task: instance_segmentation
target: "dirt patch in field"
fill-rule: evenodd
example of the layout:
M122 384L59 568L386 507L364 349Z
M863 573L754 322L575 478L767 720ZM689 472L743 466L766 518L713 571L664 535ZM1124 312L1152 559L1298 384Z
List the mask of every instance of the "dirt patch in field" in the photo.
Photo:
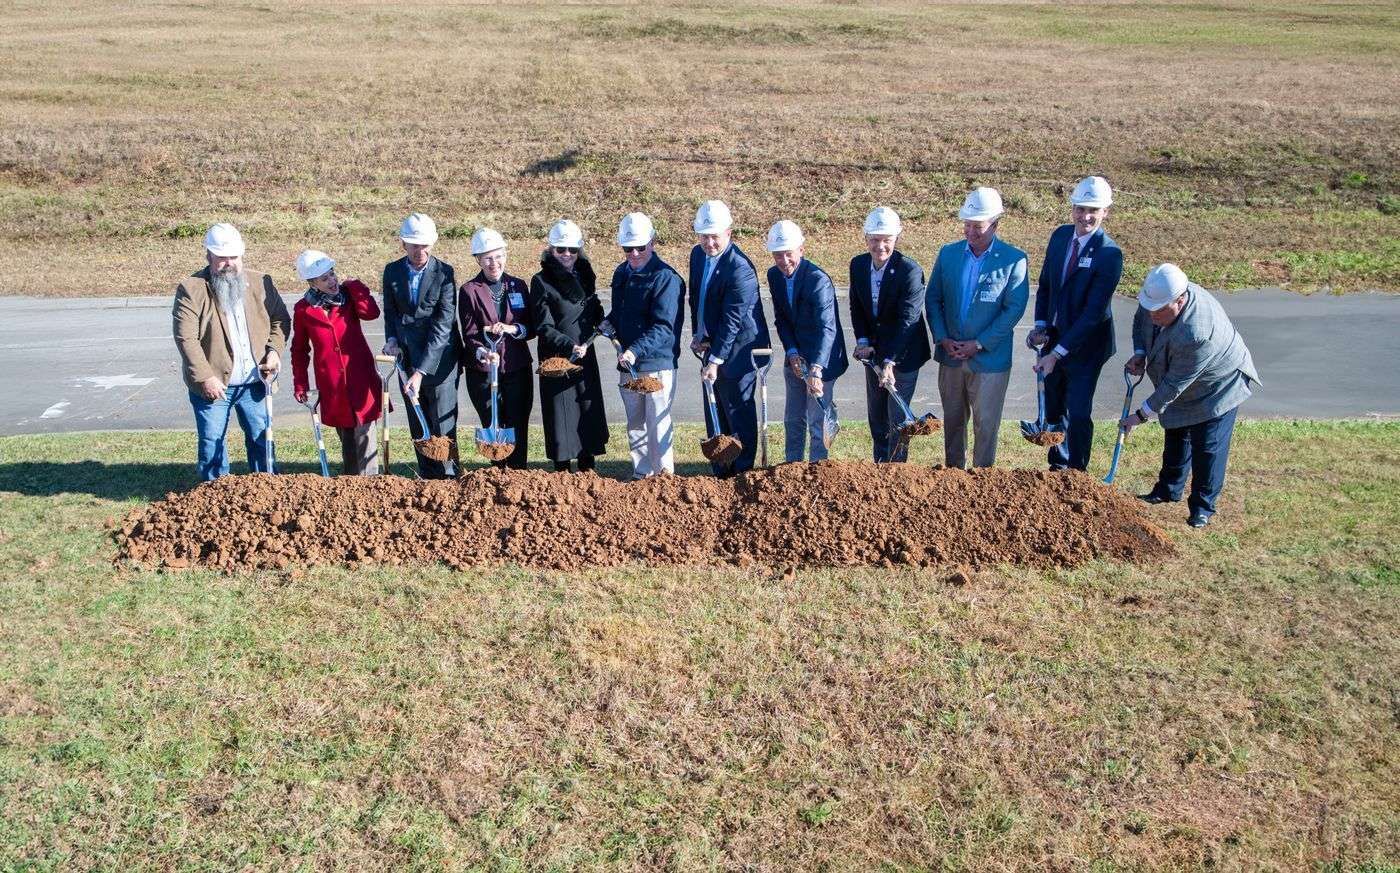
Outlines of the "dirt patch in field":
M229 570L370 562L421 565L440 561L458 567L512 563L528 567L566 569L639 563L680 565L721 563L770 566L959 565L974 568L1001 563L1064 567L1100 557L1135 562L1172 553L1171 543L1130 498L1082 473L992 469L968 471L910 465L829 462L788 464L731 478L664 476L627 483L585 474L481 469L453 481L416 481L394 477L227 476L130 513L115 532L120 557L145 566L205 566Z

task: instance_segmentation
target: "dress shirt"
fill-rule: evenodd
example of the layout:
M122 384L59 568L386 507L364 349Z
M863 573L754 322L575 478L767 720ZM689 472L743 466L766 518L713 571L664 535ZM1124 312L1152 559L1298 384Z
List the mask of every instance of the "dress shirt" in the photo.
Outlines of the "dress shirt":
M244 305L235 305L232 310L224 309L221 305L228 327L233 354L233 359L229 384L234 385L245 384L254 380L255 376L256 364L250 341Z
M416 309L418 304L419 290L422 277L426 269L426 262L422 269L415 269L410 262L407 266L409 278L409 291L411 303Z

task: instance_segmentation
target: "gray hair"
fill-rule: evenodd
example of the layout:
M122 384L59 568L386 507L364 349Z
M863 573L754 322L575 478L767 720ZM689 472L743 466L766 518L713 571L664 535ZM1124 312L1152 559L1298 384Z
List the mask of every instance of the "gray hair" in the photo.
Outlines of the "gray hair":
M215 272L211 270L210 283L221 309L229 311L243 304L248 283L242 271Z

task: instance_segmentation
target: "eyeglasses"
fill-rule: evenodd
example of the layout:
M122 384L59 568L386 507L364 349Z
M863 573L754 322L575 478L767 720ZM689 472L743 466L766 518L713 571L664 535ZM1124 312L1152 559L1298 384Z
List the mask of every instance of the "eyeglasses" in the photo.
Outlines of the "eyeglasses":
M559 255L568 254L577 254L582 250L578 247L573 247L555 246L553 249L554 253Z
M622 250L626 253L632 254L633 253L640 253L645 251L647 247L645 244L640 246L622 246Z

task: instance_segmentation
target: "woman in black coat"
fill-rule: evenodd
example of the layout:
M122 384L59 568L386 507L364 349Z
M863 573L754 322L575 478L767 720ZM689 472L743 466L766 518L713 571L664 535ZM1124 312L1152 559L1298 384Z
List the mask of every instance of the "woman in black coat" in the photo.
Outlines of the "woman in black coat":
M531 280L529 300L538 342L538 358L564 357L582 366L582 370L566 376L540 376L539 389L544 427L546 453L558 471L570 470L570 462L576 458L579 471L594 469L595 457L604 453L609 436L598 364L590 339L605 314L596 292L596 277L589 260L581 254L582 236L578 226L567 219L558 222L549 230L549 245L541 255L541 269Z

